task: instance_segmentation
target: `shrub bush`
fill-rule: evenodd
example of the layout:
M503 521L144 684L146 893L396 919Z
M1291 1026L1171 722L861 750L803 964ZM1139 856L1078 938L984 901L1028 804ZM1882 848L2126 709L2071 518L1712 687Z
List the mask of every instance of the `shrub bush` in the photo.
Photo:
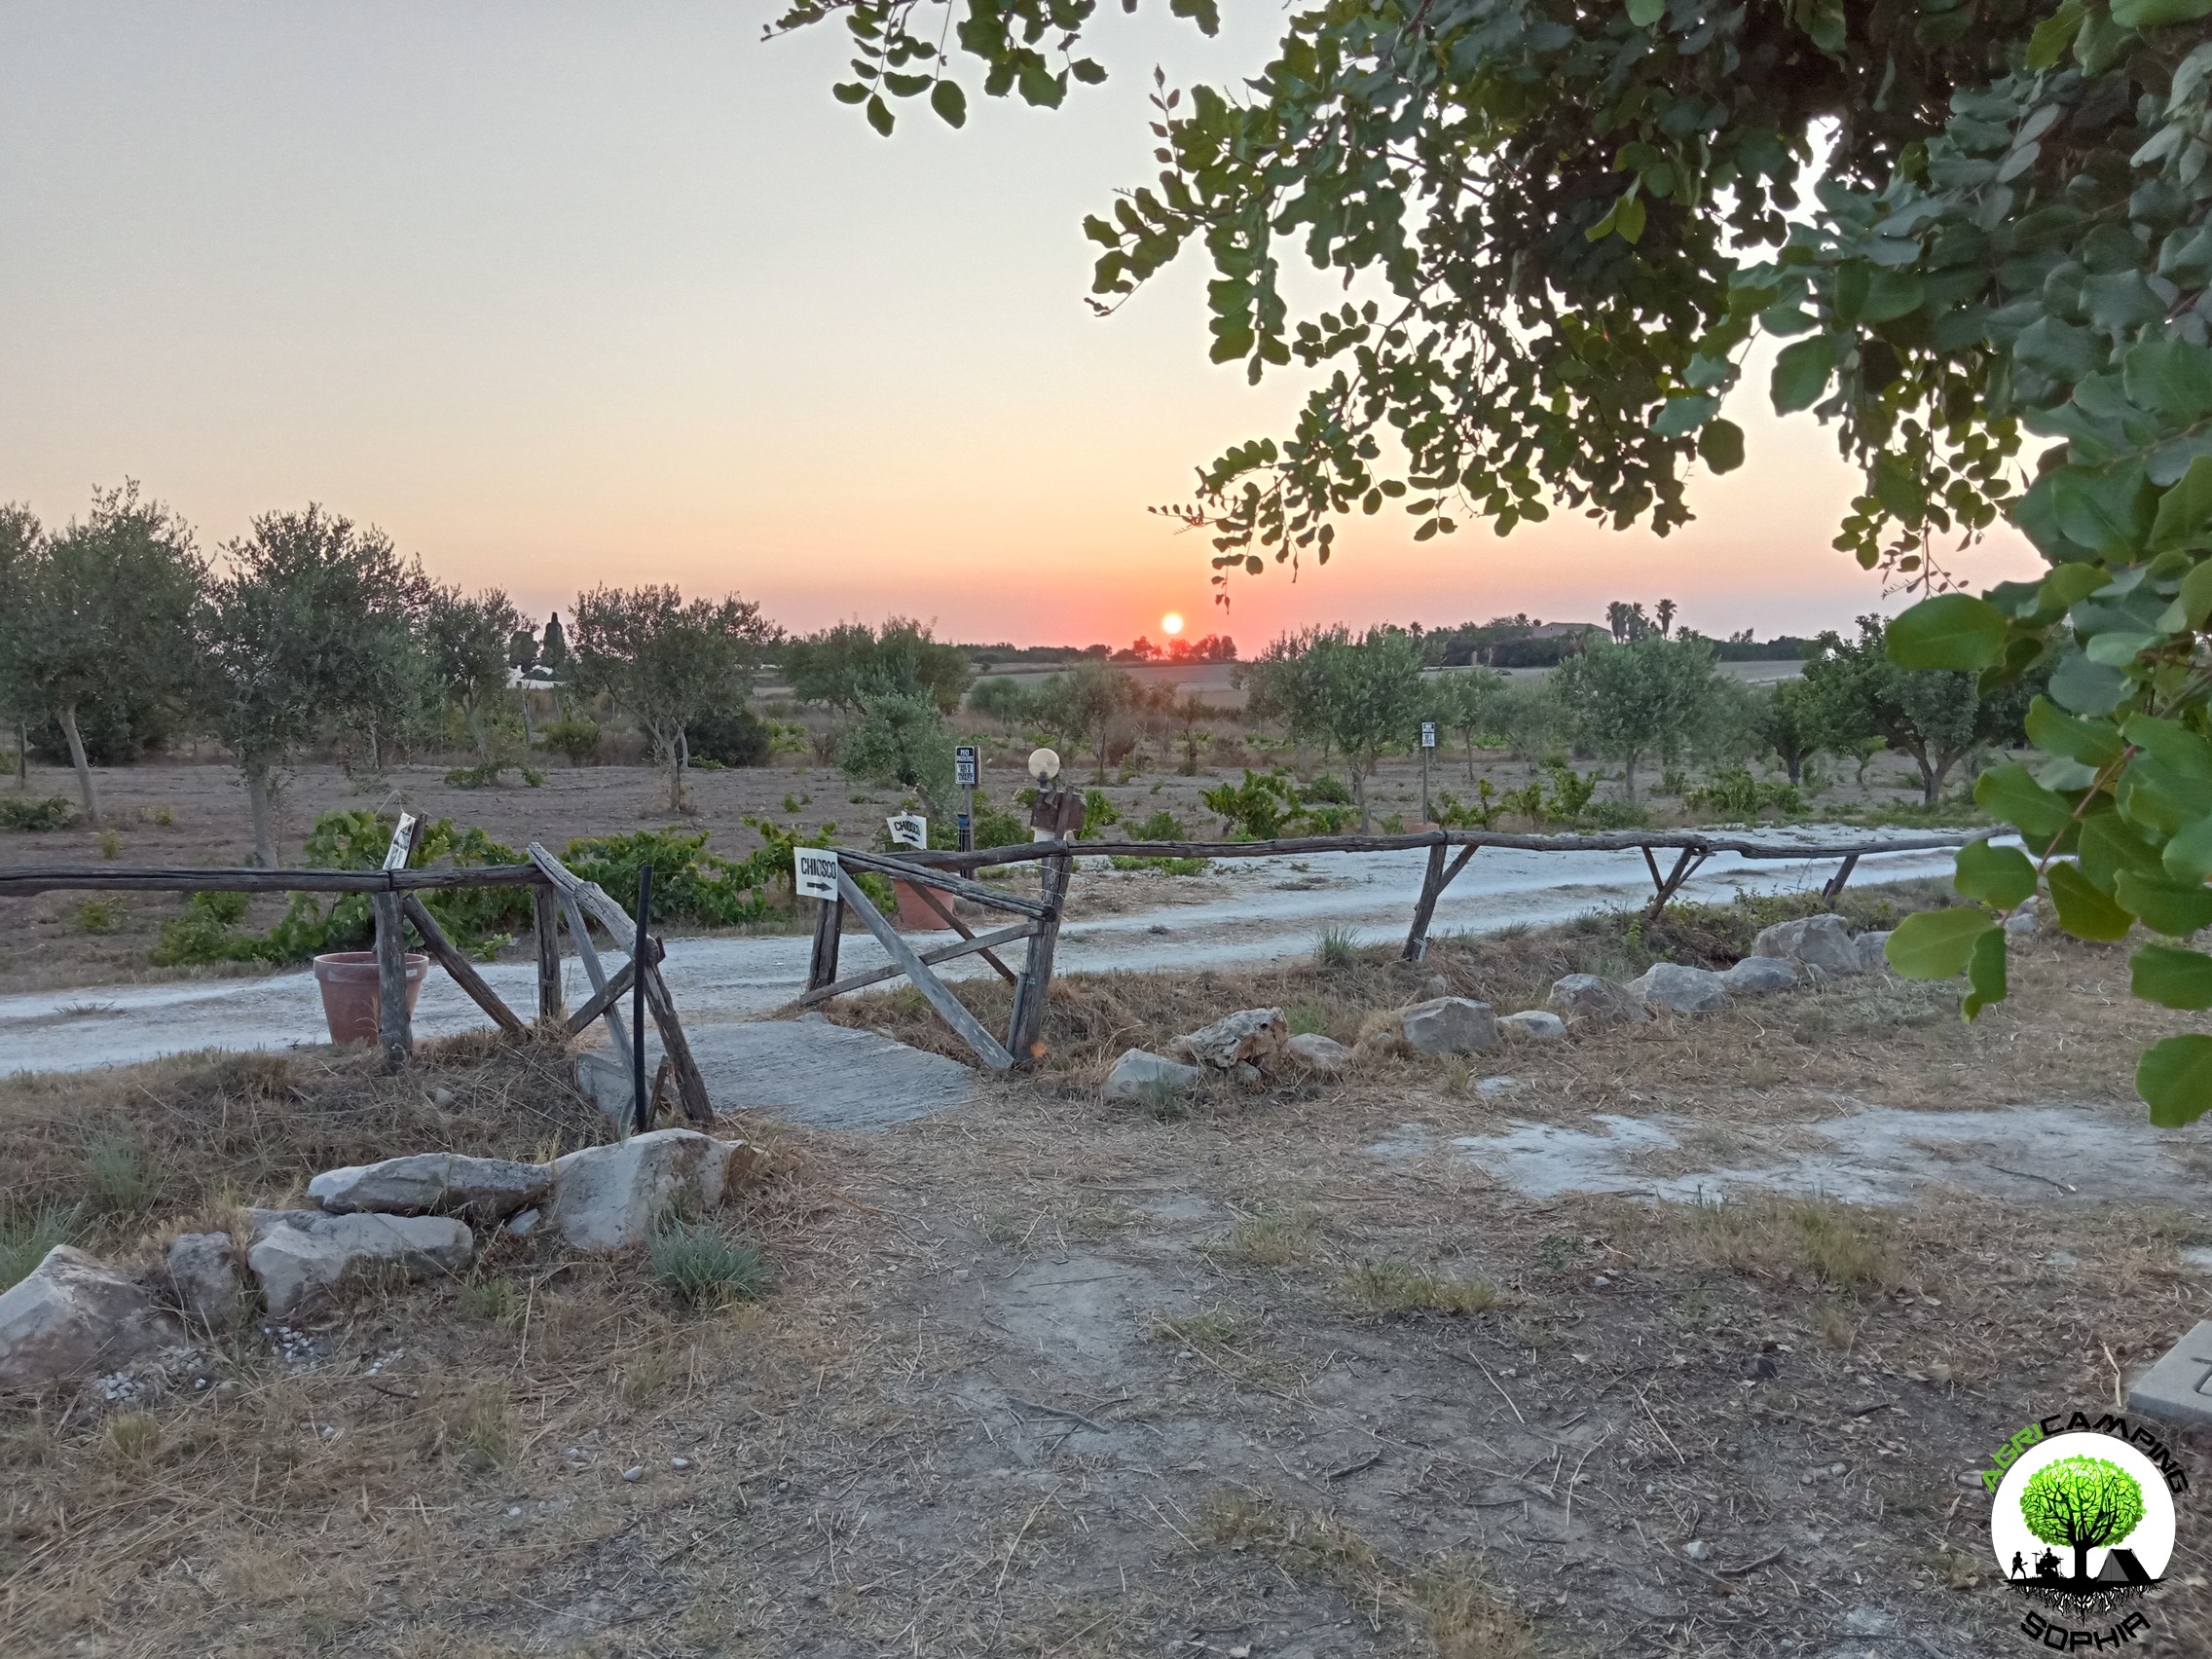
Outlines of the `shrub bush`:
M700 718L686 726L686 739L694 764L703 758L729 767L754 767L768 764L775 750L770 726L749 710L740 709Z
M292 962L329 951L367 948L374 940L374 922L369 894L345 894L328 903L313 893L291 893L286 913L266 936L239 932L248 905L245 894L201 894L188 898L185 915L165 922L151 960L159 966L237 961ZM422 895L425 906L459 948L487 959L532 920L530 891L516 886L434 889ZM374 869L381 866L395 821L369 810L329 812L318 819L305 845L304 864L314 868ZM449 817L426 825L412 861L418 867L443 859L460 868L524 863L521 852L491 840L480 828L457 829Z
M508 763L499 761L488 761L475 766L454 768L445 773L444 782L450 787L463 789L499 788ZM527 764L520 764L516 767L525 786L535 789L542 787L545 780L543 772Z
M580 766L597 758L602 743L602 728L590 719L579 719L551 722L541 727L539 734L544 747L567 757L571 766Z
M1689 808L1730 818L1749 819L1770 809L1792 815L1805 811L1805 797L1798 787L1785 782L1763 782L1755 779L1747 767L1739 765L1716 769L1704 784L1683 792L1683 802Z
M61 796L34 799L18 794L0 794L0 830L27 832L51 832L69 829L76 820L76 808Z
M728 860L704 851L709 832L669 830L571 840L563 860L581 879L595 881L619 900L636 893L640 870L649 864L653 870L653 916L719 926L745 926L790 910L793 904L793 849L829 845L836 827L830 823L809 837L762 817L744 821L761 836L762 845L744 860Z

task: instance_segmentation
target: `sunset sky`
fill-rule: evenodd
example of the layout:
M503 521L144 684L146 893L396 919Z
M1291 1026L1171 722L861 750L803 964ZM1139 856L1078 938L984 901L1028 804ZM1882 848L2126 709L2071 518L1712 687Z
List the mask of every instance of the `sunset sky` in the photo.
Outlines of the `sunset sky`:
M911 612L958 640L1124 644L1170 610L1251 644L1307 622L1600 616L1607 599L1671 597L1706 632L1810 630L1899 604L1827 543L1852 485L1824 428L1764 416L1762 388L1730 412L1748 428L1748 465L1691 490L1700 522L1665 540L1563 518L1500 540L1482 530L1416 546L1394 513L1349 526L1329 568L1237 582L1227 618L1209 604L1207 544L1145 511L1187 495L1193 468L1230 441L1277 431L1301 386L1206 364L1200 267L1181 268L1104 322L1084 306L1091 255L1079 220L1154 173L1144 96L1156 61L1177 80L1232 78L1263 62L1281 12L1242 5L1214 43L1163 15L1103 17L1095 49L1114 78L1052 113L973 96L968 129L954 134L915 107L887 143L828 92L843 62L841 28L763 43L768 5L569 3L112 5L100 0L11 0L0 22L0 499L24 499L52 523L82 511L92 487L135 477L219 545L260 511L315 500L383 528L445 581L502 586L529 610L566 609L578 586L656 580L758 599L788 627ZM1977 581L2025 572L2034 563L2010 536L1959 563Z

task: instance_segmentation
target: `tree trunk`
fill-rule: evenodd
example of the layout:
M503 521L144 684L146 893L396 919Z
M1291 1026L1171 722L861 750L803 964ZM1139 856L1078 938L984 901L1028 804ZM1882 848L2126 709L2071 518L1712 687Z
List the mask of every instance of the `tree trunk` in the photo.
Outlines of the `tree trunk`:
M1794 787L1802 782L1802 768L1805 756L1800 752L1789 752L1783 756L1788 782Z
M471 696L463 699L463 708L466 721L479 753L480 759L486 761L491 759L488 744L480 719L475 699Z
M242 763L248 798L256 865L264 868L274 868L276 865L273 826L273 805L269 764L266 759L248 757Z
M2088 1580L2087 1554L2090 1546L2084 1543L2077 1543L2072 1546L2074 1555L2074 1568L2073 1577L2078 1582Z
M1463 728L1463 736L1465 744L1467 778L1471 788L1478 783L1474 759L1473 727Z
M1632 750L1624 756L1624 777L1625 798L1632 803L1636 798L1636 776L1638 757L1638 753Z
M526 740L526 751L535 745L535 734L532 717L530 689L526 685L521 691L521 709Z
M1924 805L1932 807L1938 802L1945 778L1956 758L1956 755L1940 755L1933 761L1922 752L1914 752L1914 757L1922 777Z
M671 743L668 750L670 762L670 779L671 783L669 808L672 813L681 813L682 804L682 751L677 743Z
M369 748L370 767L372 774L381 774L381 750L378 733L374 725L370 725L366 732Z
M1369 832L1370 823L1365 776L1356 761L1349 767L1352 786L1359 812L1360 832Z
M16 770L18 791L28 791L27 756L28 745L26 720L18 717L18 739Z
M75 701L68 701L58 705L56 718L63 730L78 782L88 824L96 825L99 821L97 795L79 729Z

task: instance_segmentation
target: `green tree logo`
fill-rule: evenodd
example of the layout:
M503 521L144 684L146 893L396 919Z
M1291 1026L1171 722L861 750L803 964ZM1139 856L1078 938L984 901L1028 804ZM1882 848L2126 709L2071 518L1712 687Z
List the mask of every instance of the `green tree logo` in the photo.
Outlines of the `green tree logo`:
M2141 1484L2113 1461L2077 1455L2051 1462L2036 1472L2025 1485L2019 1499L2024 1524L2035 1536L2050 1545L2072 1549L2074 1557L2073 1579L2086 1581L2088 1550L2120 1544L2133 1531L2146 1513Z

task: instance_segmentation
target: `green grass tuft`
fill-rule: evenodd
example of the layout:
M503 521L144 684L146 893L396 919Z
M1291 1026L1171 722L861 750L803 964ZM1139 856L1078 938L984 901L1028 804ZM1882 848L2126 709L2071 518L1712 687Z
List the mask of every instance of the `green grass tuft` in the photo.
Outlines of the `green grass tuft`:
M653 1279L680 1301L694 1306L713 1306L735 1300L755 1300L766 1290L771 1275L757 1247L703 1223L669 1220L657 1230L648 1247Z

